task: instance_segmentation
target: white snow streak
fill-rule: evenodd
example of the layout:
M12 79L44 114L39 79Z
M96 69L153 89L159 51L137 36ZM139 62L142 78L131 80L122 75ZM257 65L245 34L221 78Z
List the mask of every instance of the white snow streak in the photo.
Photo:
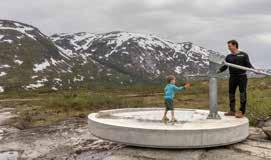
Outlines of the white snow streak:
M4 89L1 85L0 88L0 93L4 92Z
M175 72L178 74L182 73L182 67L178 66L175 68Z
M19 65L20 65L24 62L23 61L16 59L13 61Z
M45 61L40 64L34 64L35 69L34 67L33 70L35 72L41 71L45 69L49 66L50 66L50 64L46 58Z
M5 30L14 30L20 32L25 35L35 40L37 39L32 35L26 32L29 31L33 31L34 29L35 28L25 26L18 23L13 23L17 26L16 28L12 27L8 27L0 26L0 29Z

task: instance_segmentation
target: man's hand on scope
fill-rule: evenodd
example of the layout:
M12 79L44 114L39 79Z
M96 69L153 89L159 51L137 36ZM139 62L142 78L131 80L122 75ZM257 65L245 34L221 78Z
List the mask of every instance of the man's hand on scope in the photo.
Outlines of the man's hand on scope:
M257 71L254 73L259 74L263 74L263 70L259 69L254 69Z

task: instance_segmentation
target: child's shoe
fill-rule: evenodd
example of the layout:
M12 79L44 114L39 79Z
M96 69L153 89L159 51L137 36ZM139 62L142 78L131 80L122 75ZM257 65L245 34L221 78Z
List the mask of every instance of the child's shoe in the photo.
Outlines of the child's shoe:
M166 123L170 120L166 117L163 117L162 121L166 124L168 124Z
M177 121L176 117L175 119L174 117L171 121L172 125L174 125Z

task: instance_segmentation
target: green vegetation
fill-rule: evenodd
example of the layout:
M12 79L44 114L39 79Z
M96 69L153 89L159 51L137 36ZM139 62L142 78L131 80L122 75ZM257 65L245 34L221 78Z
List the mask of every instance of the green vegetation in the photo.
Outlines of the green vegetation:
M15 107L20 117L15 120L13 125L18 125L24 127L30 127L44 125L72 117L84 117L91 112L95 112L99 110L116 108L131 107L163 107L164 102L162 97L163 93L164 84L155 84L151 85L139 85L116 87L97 87L91 90L81 89L71 91L69 90L55 92L43 91L21 92L18 93L12 92L0 95L0 99L25 98L40 98L40 100L28 101L14 101L0 102L1 106ZM271 78L263 78L261 79L249 79L247 117L250 119L251 125L255 125L257 118L271 115ZM189 108L208 109L208 81L192 81L192 87L183 92L176 94L175 106L181 108ZM224 111L228 111L228 82L222 79L219 83L219 97L218 101L219 105L219 110ZM236 94L237 100L239 100L238 94ZM239 107L239 103L237 101L237 107Z

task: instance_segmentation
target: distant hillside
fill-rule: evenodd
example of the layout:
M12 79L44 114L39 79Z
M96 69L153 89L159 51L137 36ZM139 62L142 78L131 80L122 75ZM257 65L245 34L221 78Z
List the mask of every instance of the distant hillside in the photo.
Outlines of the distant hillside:
M41 88L49 88L55 90L65 88L90 87L97 83L107 83L117 85L122 85L143 82L158 82L164 79L167 74L175 74L179 79L188 74L201 74L207 72L209 51L190 42L175 43L165 40L153 35L124 32L114 32L99 34L95 34L82 32L73 34L55 34L49 37L40 32L37 28L23 23L6 20L0 20L0 92L8 90L25 90Z

